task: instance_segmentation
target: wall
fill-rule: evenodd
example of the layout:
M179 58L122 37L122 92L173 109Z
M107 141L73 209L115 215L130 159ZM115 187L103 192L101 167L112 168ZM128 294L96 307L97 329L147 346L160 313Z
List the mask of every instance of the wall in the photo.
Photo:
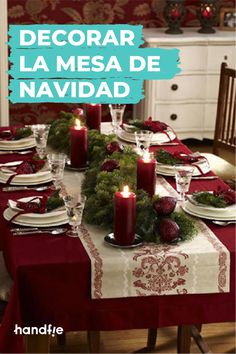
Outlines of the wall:
M8 20L9 24L63 23L91 24L100 23L120 23L141 24L145 27L162 27L166 25L162 15L165 0L74 0L8 0ZM11 124L15 124L19 122L30 124L37 122L41 123L58 117L59 110L70 110L75 106L62 104L10 104L10 120ZM184 2L186 10L186 15L182 26L198 26L199 24L196 18L196 11L198 0L187 0ZM235 6L235 0L219 0L219 6L230 7ZM104 120L109 113L107 107L104 107Z

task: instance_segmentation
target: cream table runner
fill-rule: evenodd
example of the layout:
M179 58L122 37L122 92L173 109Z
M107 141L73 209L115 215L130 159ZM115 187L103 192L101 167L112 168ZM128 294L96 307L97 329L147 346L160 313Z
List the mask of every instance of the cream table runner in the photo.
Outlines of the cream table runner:
M227 249L207 226L200 219L194 218L199 233L190 241L181 242L177 245L155 244L146 244L135 249L128 249L124 250L110 247L104 243L104 237L107 233L102 229L88 225L83 225L81 240L91 260L91 294L92 298L110 298L140 296L208 293L229 292L230 255ZM77 190L81 184L84 177L83 173L77 173L65 170L64 180L66 187L70 190ZM156 194L162 196L166 195L177 196L175 189L162 177L157 177L157 183ZM106 129L110 129L110 124L105 124Z
M180 242L176 245L171 245L163 244L159 245L147 243L140 247L133 249L122 249L114 248L104 243L105 231L90 225L83 226L81 240L90 258L92 271L91 278L91 296L96 299L101 298L112 298L141 296L208 293L229 292L229 281L230 259L229 251L227 249L207 226L201 220L195 219L198 234L190 241ZM161 196L168 195L177 196L177 193L164 178L158 176L156 193Z

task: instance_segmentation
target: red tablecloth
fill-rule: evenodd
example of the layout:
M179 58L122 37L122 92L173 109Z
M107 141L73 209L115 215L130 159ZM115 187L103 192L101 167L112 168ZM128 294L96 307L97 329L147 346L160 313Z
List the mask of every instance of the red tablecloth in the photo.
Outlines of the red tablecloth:
M144 328L152 328L173 325L233 321L235 317L235 243L234 224L225 228L208 223L209 226L230 252L231 260L230 293L187 295L161 296L114 299L92 300L90 293L90 276L91 268L90 261L79 239L62 236L54 237L50 236L18 237L13 237L9 230L9 223L0 216L1 240L8 269L14 280L14 285L10 300L3 321L0 332L0 352L14 352L22 350L22 337L14 335L13 330L16 323L23 326L40 326L46 324L63 327L64 331L89 330L110 330ZM196 190L211 190L224 184L220 179L204 181L192 180L190 193ZM6 205L9 196L20 197L22 193L6 193L0 192L0 208L2 213ZM184 145L165 148L171 151L188 151ZM16 160L16 155L0 156L0 162ZM23 192L25 196L32 195L36 193ZM167 180L174 186L173 178Z

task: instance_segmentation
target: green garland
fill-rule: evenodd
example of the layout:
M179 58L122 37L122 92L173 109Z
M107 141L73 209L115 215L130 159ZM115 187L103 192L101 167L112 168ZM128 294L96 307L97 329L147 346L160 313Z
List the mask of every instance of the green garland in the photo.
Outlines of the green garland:
M108 156L106 152L106 147L109 142L114 141L114 136L108 136L100 134L96 131L88 131L88 140L90 164L90 168L87 172L83 185L83 193L87 196L87 200L84 214L85 222L107 228L112 230L113 224L113 203L114 193L120 190L126 183L136 194L136 210L137 214L136 223L136 232L147 242L153 242L160 243L160 236L158 233L158 225L161 219L156 213L153 207L153 203L160 197L154 196L152 200L144 190L136 190L136 163L138 155L129 147L124 147L123 152L114 152ZM189 217L182 213L173 212L169 217L179 225L180 229L180 238L183 240L191 239L196 233L196 229L193 220ZM120 169L115 169L111 172L101 171L101 166L104 161L115 160L120 164Z
M116 139L114 135L106 135L98 133L96 130L88 130L88 149L89 169L87 170L82 189L87 198L84 214L84 218L87 223L107 228L112 230L113 226L113 200L115 192L119 191L124 185L128 185L136 194L136 210L137 214L136 223L136 232L147 242L153 242L160 243L160 236L158 233L158 225L161 219L154 210L153 203L159 196L156 196L151 200L146 192L142 190L136 190L136 164L138 156L130 147L125 146L122 152L115 151L111 155L107 151L107 145ZM69 127L73 124L76 117L73 114L62 112L59 120L53 122L50 130L48 142L51 147L59 151L69 153ZM173 212L169 217L176 222L180 228L180 238L183 240L191 239L197 231L191 218L182 213ZM120 169L115 169L111 172L101 171L101 164L110 160L115 160Z

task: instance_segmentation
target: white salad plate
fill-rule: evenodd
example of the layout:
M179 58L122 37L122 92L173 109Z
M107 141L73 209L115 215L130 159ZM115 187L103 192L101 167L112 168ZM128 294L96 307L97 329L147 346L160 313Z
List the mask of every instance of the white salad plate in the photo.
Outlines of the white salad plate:
M164 132L154 133L152 138L151 145L153 145L157 144L164 143L174 140L176 137L175 133L170 129L167 129L165 132L168 134L162 133ZM134 133L130 133L124 130L120 130L118 133L118 137L122 140L132 143L136 143L135 137Z

